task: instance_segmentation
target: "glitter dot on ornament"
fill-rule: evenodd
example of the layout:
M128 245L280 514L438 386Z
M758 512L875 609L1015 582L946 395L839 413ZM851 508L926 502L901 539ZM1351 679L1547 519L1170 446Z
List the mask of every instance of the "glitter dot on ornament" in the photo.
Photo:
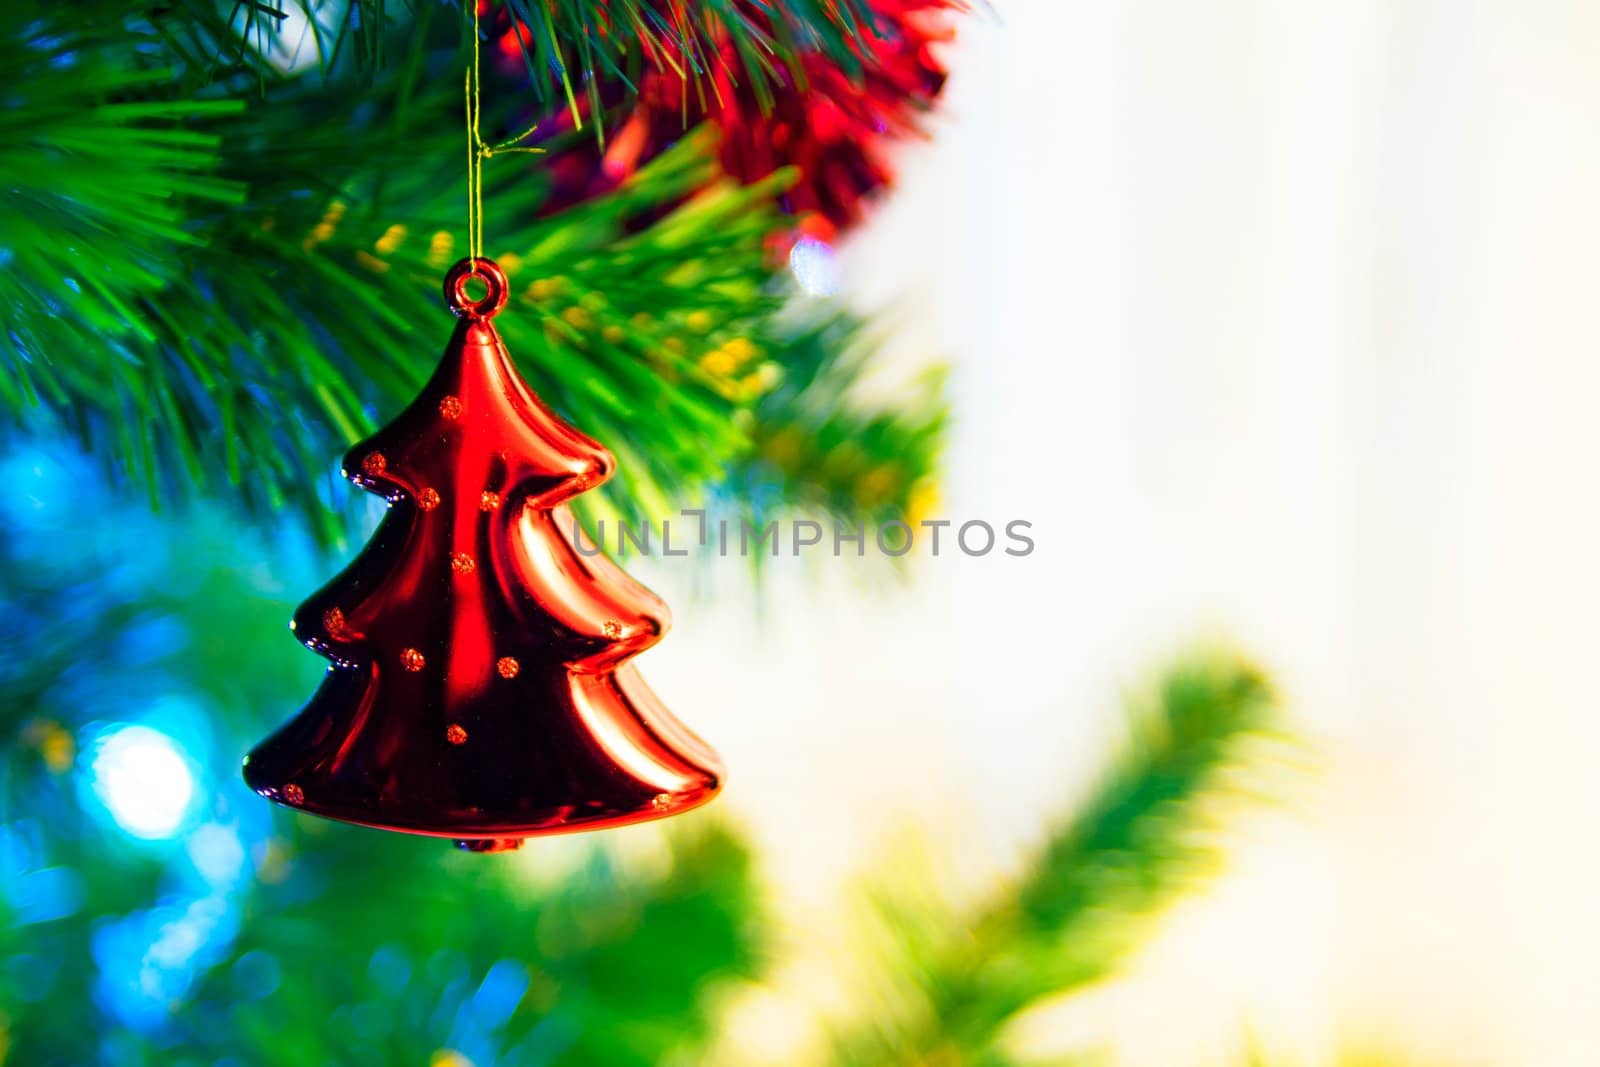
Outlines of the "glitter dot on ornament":
M362 463L363 470L370 475L377 475L383 473L386 468L386 459L381 452L372 452L365 457Z
M326 611L322 617L323 626L328 635L338 640L348 635L347 622L341 608L335 607Z
M620 623L614 620L608 620L603 624L602 629L603 635L607 638L613 640L619 639L623 631Z
M467 732L460 724L452 723L447 727L446 734L446 738L449 743L453 745L460 745L465 743L468 737Z
M444 418L452 420L456 419L462 414L463 408L462 402L457 396L447 395L441 401L439 407L440 413Z
M418 495L417 501L420 509L425 512L434 510L439 504L441 499L437 491L429 487L422 490Z
M496 509L500 506L501 500L500 494L493 491L484 491L480 497L480 509L486 512L492 511Z
M671 795L667 793L658 793L652 800L652 806L657 810L665 810L671 803Z
M498 659L496 667L498 674L503 678L508 680L516 677L520 670L520 664L516 658L508 656Z
M282 790L282 797L285 802L297 806L303 803L304 799L304 793L301 787L293 783L289 783L284 786Z
M407 648L402 651L400 658L403 667L409 672L420 672L426 664L425 656L418 650L414 648Z
M475 570L475 561L471 555L463 552L457 552L451 554L451 565L454 572L459 575L469 575Z

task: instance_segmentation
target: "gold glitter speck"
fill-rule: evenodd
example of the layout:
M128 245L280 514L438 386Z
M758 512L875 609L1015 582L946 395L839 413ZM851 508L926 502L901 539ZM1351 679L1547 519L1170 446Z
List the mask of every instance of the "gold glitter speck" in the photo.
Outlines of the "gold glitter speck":
M609 639L614 640L619 639L623 631L620 623L614 620L608 620L603 624L602 631L604 636Z
M301 787L293 783L289 783L282 788L282 796L283 800L292 805L298 806L304 802L304 793Z
M493 491L484 491L480 497L480 509L486 512L492 511L496 509L500 506L501 500L500 494Z
M671 803L672 799L669 793L658 793L652 800L652 806L658 811L666 809Z
M367 454L362 463L362 469L369 475L378 475L386 470L386 459L382 453L377 451Z
M454 395L447 395L441 401L439 407L440 413L444 418L454 420L461 415L463 408L462 401Z
M466 729L459 724L453 723L447 727L446 733L446 737L450 744L455 745L460 745L466 742L468 736Z
M440 497L437 491L430 487L422 489L418 496L418 505L424 512L431 511L440 504Z
M323 627L330 637L341 639L348 635L347 622L341 609L336 606L327 610L322 617Z
M426 663L424 655L418 650L414 648L407 648L402 651L400 658L402 665L407 671L414 672L422 671Z
M457 552L451 554L451 565L454 572L460 575L469 575L475 570L475 561L471 555L463 552Z
M500 658L497 662L497 672L503 678L508 680L516 677L520 670L520 663L513 657L507 656Z

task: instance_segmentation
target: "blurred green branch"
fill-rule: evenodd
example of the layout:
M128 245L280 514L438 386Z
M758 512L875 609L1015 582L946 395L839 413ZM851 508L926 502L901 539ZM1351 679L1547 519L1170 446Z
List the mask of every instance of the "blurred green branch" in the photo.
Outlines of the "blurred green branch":
M175 1037L188 1056L235 1058L262 1067L323 1063L334 1049L341 1064L381 1066L425 1060L434 1049L456 1049L468 1063L641 1067L692 1054L715 1033L709 996L713 982L754 976L764 951L748 848L715 820L699 819L670 835L667 862L654 872L620 864L610 851L596 847L557 883L533 887L516 867L445 849L437 842L301 822L272 859L297 870L260 887L231 958L261 953L283 963L286 981L272 997L239 1002L230 968L219 965L198 987ZM506 982L505 1002L479 1025L470 1025L478 991L497 980ZM309 913L299 902L308 881L332 885ZM378 1023L359 1045L350 1042L351 1026L365 1016ZM337 931L337 966L319 966L331 931ZM227 1018L228 1030L218 1034L203 1022ZM475 1039L452 1045L452 1032Z
M834 1044L835 1061L845 1064L927 1063L957 1065L1007 1062L999 1043L1005 1026L1028 1007L1106 977L1145 942L1153 915L1196 885L1222 858L1208 815L1215 800L1230 790L1229 773L1274 725L1276 709L1271 689L1258 668L1229 654L1205 653L1186 658L1165 675L1154 696L1132 708L1132 740L1093 792L1049 834L1037 856L1010 887L971 915L949 909L901 908L891 894L882 909L899 955L884 990L887 1008L839 1034Z
M933 476L942 450L948 415L942 396L944 369L937 367L912 384L897 407L865 406L852 397L874 351L865 323L845 313L839 312L788 326L780 379L772 391L761 397L754 411L752 455L731 472L736 486L771 487L785 506L844 518L854 523L880 523L903 518L913 523L927 513L933 491ZM735 493L740 496L760 501L757 493Z

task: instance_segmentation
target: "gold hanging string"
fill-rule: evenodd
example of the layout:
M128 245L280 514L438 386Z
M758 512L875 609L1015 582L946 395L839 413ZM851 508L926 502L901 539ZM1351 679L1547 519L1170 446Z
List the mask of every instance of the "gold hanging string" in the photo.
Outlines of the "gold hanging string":
M468 213L468 253L471 258L483 257L483 190L482 165L484 160L496 154L523 153L541 153L543 149L520 144L539 129L536 123L511 139L493 145L485 144L481 137L480 13L478 0L465 0L471 11L472 60L466 74L465 86L469 198Z

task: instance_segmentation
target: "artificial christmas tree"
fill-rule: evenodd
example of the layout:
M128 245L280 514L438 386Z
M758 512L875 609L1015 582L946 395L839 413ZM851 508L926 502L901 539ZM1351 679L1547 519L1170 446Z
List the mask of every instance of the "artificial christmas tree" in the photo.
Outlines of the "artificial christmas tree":
M723 777L717 755L666 712L627 660L658 641L669 624L666 606L595 550L578 551L578 528L565 502L606 480L615 465L606 449L557 418L521 381L491 320L507 301L508 283L498 265L480 258L461 260L445 278L445 297L461 320L431 381L400 417L348 454L346 476L390 501L392 508L357 561L298 610L293 626L305 644L333 661L323 684L305 710L247 757L245 779L259 794L315 814L386 829L449 837L474 852L513 848L526 836L625 824L684 811L710 799ZM474 280L488 290L479 298L468 294Z
M553 181L553 195L541 210L552 213L615 189L682 136L687 121L707 120L718 132L718 154L723 172L749 184L791 167L796 178L778 198L785 212L800 217L807 231L830 239L861 221L868 201L894 182L889 150L892 142L923 134L923 120L943 92L947 72L936 46L953 38L952 15L968 6L961 0L864 0L871 27L848 41L845 57L817 48L803 49L792 64L775 64L764 79L744 78L735 27L775 27L786 15L781 7L740 2L741 19L728 21L709 41L714 60L705 64L709 88L687 81L671 62L648 63L630 92L636 95L607 140L571 136L580 112L557 113L538 128L541 140L560 146L542 165ZM499 38L502 53L519 57L527 32L507 9L508 27Z

